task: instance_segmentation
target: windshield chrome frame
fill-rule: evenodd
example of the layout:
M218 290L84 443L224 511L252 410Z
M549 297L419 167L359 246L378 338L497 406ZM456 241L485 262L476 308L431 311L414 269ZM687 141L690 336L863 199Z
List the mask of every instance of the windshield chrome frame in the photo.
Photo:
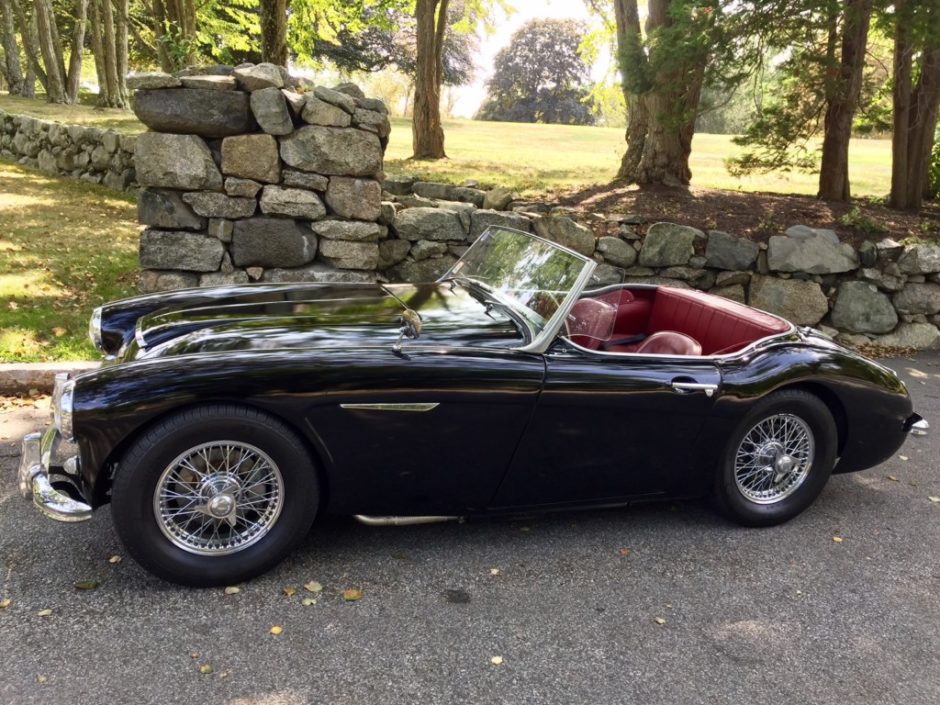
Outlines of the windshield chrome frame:
M556 338L557 334L572 308L597 268L597 262L593 259L545 238L523 231L508 227L491 225L480 235L481 239L490 230L512 232L546 244L576 258L585 264L579 276L564 299L541 331L536 334L529 343L512 349L522 352L545 353ZM437 282L442 283L453 277L452 273L457 264L463 260L462 256ZM509 307L513 309L516 315L528 322L528 317L507 303Z

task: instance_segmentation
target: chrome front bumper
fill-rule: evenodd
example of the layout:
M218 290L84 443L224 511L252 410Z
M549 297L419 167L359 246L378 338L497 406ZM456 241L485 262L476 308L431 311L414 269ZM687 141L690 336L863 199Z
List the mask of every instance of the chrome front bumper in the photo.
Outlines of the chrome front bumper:
M914 414L908 418L905 424L905 431L913 436L927 436L929 433L929 423L924 418L917 414Z
M27 434L22 440L22 451L18 471L19 488L25 499L32 499L34 504L43 514L52 519L65 522L77 522L91 519L92 509L88 504L74 499L67 494L53 487L50 477L50 468L54 460L57 464L66 449L61 449L56 429L52 426L45 434L35 433ZM63 468L68 466L77 471L78 455L71 455L63 460Z

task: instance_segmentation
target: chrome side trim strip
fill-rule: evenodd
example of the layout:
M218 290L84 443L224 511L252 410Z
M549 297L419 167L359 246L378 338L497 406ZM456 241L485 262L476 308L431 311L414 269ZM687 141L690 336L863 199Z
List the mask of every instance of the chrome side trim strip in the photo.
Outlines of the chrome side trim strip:
M452 521L463 522L463 517L455 516L380 516L354 515L353 518L357 521L365 525L374 527L381 526L404 526L425 524L440 523Z
M339 407L348 410L387 411L410 412L425 412L430 411L438 407L440 403L342 403Z

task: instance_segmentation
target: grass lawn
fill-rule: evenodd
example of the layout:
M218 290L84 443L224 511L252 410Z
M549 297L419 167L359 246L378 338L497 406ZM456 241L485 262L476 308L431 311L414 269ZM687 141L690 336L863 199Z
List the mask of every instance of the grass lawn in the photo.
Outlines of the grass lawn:
M445 120L444 126L449 159L435 162L409 160L412 151L411 120L404 118L392 118L393 129L386 157L387 174L410 174L458 183L472 178L485 185L505 185L531 197L547 191L569 190L609 182L617 170L624 148L623 129L531 124L482 122L469 120ZM817 190L817 177L813 174L770 174L738 179L731 177L724 167L725 159L739 151L727 135L697 134L694 139L691 160L694 187L814 195ZM66 123L92 125L128 133L138 133L145 129L130 111L106 110L82 105L62 106L0 93L0 110ZM890 140L852 140L850 158L853 193L858 196L884 196L890 191L891 149Z
M105 109L84 105L67 105L51 104L41 100L12 96L6 93L0 93L0 109L8 113L26 115L49 121L67 124L77 124L109 129L128 134L134 134L142 132L146 129L129 110Z
M132 197L70 179L53 179L5 162L0 162L0 362L94 359L98 356L87 339L87 325L92 308L104 301L125 297L136 292L137 268L137 241L136 210Z
M423 177L459 182L465 179L474 179L485 185L505 185L530 195L546 191L567 190L610 181L617 170L624 150L624 133L623 129L531 124L482 122L466 120L444 121L446 148L450 158L439 162L411 160L411 123L408 119L395 118L386 158L386 171L391 174L400 173L417 174ZM702 188L806 194L814 195L817 191L817 177L813 174L773 174L737 179L730 176L724 166L724 160L739 150L727 135L696 134L691 159L693 185ZM890 191L891 149L890 140L852 140L850 162L853 193L858 196L883 196Z

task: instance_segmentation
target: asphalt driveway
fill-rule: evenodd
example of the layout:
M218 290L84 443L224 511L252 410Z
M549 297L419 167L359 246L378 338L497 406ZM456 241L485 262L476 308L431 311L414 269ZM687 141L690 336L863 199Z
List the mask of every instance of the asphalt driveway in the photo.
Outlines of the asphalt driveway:
M940 355L891 362L909 384L917 409L934 424L933 436L910 440L893 460L865 473L834 477L813 509L785 526L762 530L739 529L715 516L704 504L688 503L507 521L400 528L367 528L343 519L321 523L296 555L271 574L242 586L239 594L179 588L152 579L129 559L111 563L122 552L106 510L84 524L69 526L45 520L18 496L15 485L16 449L8 442L37 416L22 412L0 416L0 598L11 602L0 614L0 703L173 703L226 704L375 703L741 703L935 704L940 702L940 504L928 499L940 495ZM343 601L347 588L363 591L359 601ZM75 581L97 581L97 589L76 590ZM311 580L323 585L317 594L302 587Z

